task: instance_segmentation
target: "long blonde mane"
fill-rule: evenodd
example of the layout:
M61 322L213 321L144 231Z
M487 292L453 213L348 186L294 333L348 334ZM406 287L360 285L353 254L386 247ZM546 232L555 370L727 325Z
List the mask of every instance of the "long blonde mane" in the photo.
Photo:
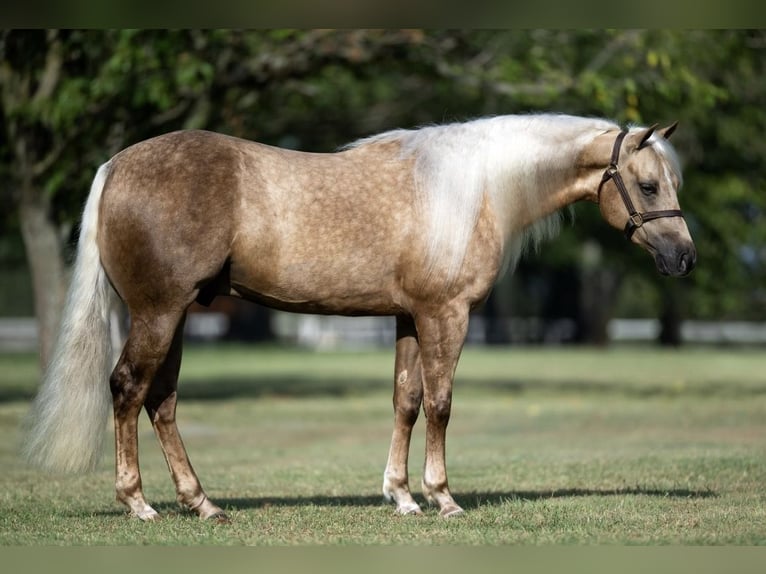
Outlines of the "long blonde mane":
M560 227L560 213L546 214L541 211L541 197L554 191L572 174L577 153L597 135L618 126L606 120L549 114L489 117L468 122L426 127L414 130L394 130L355 142L351 147L380 142L400 142L402 158L415 158L415 180L419 207L427 224L427 276L445 272L448 282L459 273L485 199L490 199L502 226L505 240L505 268L515 266L524 249L556 234Z

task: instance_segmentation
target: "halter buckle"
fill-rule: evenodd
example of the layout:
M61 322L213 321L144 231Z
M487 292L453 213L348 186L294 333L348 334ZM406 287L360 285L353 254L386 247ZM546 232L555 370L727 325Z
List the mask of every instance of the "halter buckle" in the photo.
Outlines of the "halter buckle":
M610 179L615 177L614 176L619 172L619 167L615 164L611 164L605 171L603 178L605 181Z
M630 219L634 227L637 228L641 227L643 225L644 221L642 214L637 212L631 215L630 214Z

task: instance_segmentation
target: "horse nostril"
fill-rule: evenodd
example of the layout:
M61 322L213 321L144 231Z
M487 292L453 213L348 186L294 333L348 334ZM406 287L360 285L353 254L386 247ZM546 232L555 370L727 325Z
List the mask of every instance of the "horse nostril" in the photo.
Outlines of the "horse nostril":
M678 266L679 272L683 274L687 274L692 271L696 264L696 250L691 250L682 252L679 258Z

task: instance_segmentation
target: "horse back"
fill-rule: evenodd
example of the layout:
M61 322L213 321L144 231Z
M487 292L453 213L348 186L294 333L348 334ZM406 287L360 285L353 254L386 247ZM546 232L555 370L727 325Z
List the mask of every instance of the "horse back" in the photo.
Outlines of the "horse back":
M192 296L213 282L216 292L238 295L287 309L337 313L391 313L402 307L402 277L411 277L419 256L418 216L410 161L401 157L395 144L379 144L328 155L290 151L206 131L181 131L150 139L123 150L112 159L101 206L99 241L106 272L123 297L155 301L159 292L171 297Z

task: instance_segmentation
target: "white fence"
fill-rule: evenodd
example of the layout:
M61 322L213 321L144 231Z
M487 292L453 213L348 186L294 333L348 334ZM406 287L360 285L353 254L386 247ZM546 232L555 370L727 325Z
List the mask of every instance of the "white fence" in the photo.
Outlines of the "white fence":
M36 349L38 332L37 324L35 318L0 318L0 350L7 351L27 351Z
M390 317L346 317L275 313L273 326L276 334L280 340L315 349L358 348L369 348L392 345L395 339L395 320ZM720 322L684 321L681 330L682 341L688 343L766 344L766 322ZM561 344L572 339L575 327L573 321L565 319L553 322L545 322L536 318L505 319L503 328L514 344L535 341ZM31 351L37 348L37 326L34 318L0 318L0 351ZM661 325L657 319L613 319L608 326L609 338L616 342L640 342L657 340ZM214 313L190 314L186 326L187 335L198 340L215 340L225 335L230 324L227 315ZM471 318L468 336L468 344L482 344L486 343L484 317L476 315Z
M311 348L334 348L391 345L395 338L394 318L368 317L359 318L309 315L293 315L285 318L281 324L277 321L277 334L284 340L289 340ZM681 340L686 343L731 344L766 344L766 322L722 322L684 321L681 328ZM561 344L574 340L576 326L573 320L565 319L545 322L538 318L513 318L503 320L503 331L509 334L511 343L527 343L531 341L553 344ZM659 319L627 319L617 318L610 321L607 328L610 340L614 342L644 342L657 340L661 329ZM467 344L486 344L485 322L483 316L471 316Z

